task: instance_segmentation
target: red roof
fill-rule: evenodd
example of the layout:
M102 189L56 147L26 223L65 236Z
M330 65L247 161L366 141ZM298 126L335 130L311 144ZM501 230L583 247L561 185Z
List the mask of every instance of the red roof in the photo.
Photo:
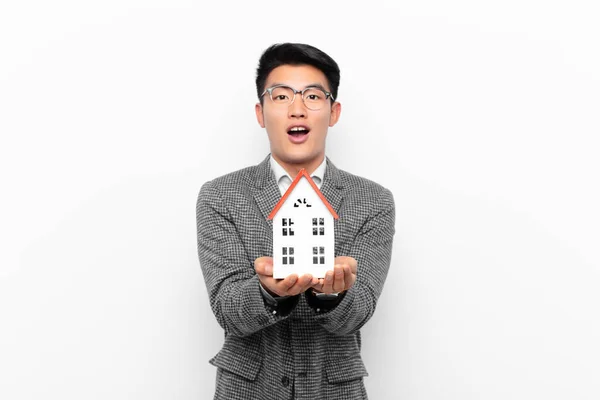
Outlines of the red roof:
M267 219L273 219L279 210L285 202L295 187L302 177L305 177L310 185L314 190L335 219L339 219L337 214L330 204L323 195L312 179L303 167L297 175L285 193L269 215Z

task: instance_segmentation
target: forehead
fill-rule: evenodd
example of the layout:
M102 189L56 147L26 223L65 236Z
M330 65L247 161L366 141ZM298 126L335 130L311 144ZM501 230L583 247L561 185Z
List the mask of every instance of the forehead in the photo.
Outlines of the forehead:
M285 84L295 88L300 89L312 84L319 84L328 90L329 90L327 80L323 72L313 66L307 65L282 65L272 70L269 74L266 81L266 88L275 84Z

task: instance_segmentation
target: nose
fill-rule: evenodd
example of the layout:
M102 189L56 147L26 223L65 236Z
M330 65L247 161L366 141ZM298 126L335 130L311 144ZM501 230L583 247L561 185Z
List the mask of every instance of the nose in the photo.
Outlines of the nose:
M306 118L307 110L302 98L301 93L297 93L295 97L293 102L288 106L288 116L292 118Z

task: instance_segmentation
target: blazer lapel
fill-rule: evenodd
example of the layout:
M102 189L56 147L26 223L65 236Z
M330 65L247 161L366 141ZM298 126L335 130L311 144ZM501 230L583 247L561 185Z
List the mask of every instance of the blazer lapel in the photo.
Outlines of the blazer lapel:
M323 183L321 190L324 196L339 216L339 220L334 220L335 244L335 255L337 256L346 253L346 249L342 247L343 243L347 243L351 241L351 239L346 237L349 232L343 228L345 225L343 220L344 218L342 207L343 203L343 193L344 189L339 170L335 166L327 157L327 165Z
M274 208L281 197L277 183L271 170L269 161L270 155L265 160L258 165L257 176L255 181L255 185L253 189L253 195L259 209L270 229L272 229L272 221L267 219L268 216Z
M338 215L343 201L343 186L340 177L339 171L331 161L327 158L327 166L325 170L325 174L323 184L320 189L324 196L331 205Z

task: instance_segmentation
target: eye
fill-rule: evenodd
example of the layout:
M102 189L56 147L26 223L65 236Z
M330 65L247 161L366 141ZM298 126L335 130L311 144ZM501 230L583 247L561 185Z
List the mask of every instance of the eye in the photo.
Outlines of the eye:
M308 88L304 90L303 96L305 101L308 101L312 103L321 102L325 97L325 93L319 89L317 88Z
M289 103L293 95L293 93L291 89L285 86L280 86L278 87L274 87L271 92L271 96L273 101L279 103Z

